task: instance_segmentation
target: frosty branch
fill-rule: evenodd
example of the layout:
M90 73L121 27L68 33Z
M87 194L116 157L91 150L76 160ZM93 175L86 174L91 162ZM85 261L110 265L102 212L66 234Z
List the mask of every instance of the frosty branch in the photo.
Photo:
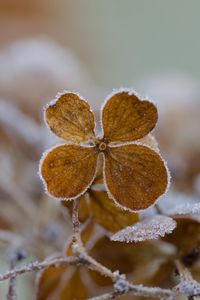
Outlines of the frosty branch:
M53 267L63 266L71 264L76 265L83 265L92 270L104 276L108 277L112 280L113 284L113 291L96 297L90 298L90 300L97 300L114 299L122 295L130 293L137 296L149 297L161 299L174 299L179 294L184 294L188 296L193 293L197 294L199 291L199 284L193 280L189 272L183 266L179 261L176 261L176 265L181 281L179 285L172 290L168 289L164 289L157 287L146 287L142 285L135 285L129 282L126 278L124 274L121 274L117 271L113 272L109 269L98 262L89 255L88 254L82 242L81 235L80 226L78 218L78 212L77 201L75 200L73 204L72 225L73 223L73 239L72 237L73 244L72 248L75 256L59 257L45 260L41 262L34 262L22 267L15 268L1 275L0 276L0 281L10 280L16 277L25 273L43 270L46 268Z
M14 278L25 273L43 270L48 267L55 267L61 265L63 266L68 264L83 265L87 266L90 269L97 272L102 275L110 278L113 282L113 292L94 298L93 299L99 300L108 299L112 299L116 298L121 295L129 293L140 296L157 298L168 299L174 299L175 294L172 290L166 289L146 287L141 285L134 285L127 281L125 275L121 275L118 271L113 272L109 269L99 263L90 256L87 253L83 245L81 238L78 216L77 202L74 200L72 221L73 225L73 249L75 256L61 257L54 258L50 260L45 260L41 262L34 262L22 267L15 268L1 275L0 276L0 281L9 280Z

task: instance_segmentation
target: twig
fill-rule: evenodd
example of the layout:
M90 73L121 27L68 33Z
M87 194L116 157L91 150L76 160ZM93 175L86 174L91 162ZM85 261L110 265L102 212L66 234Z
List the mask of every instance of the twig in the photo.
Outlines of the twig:
M179 260L176 260L175 262L178 272L180 276L180 282L174 289L174 290L187 296L188 298L188 300L192 300L200 296L200 284L195 280L193 278L189 270L186 268L184 266Z
M68 256L70 257L63 257L55 258L51 260L45 260L41 262L36 262L38 261L29 264L25 266L13 269L1 275L0 276L0 282L4 281L22 274L37 271L39 271L48 267L55 267L61 265L74 264L78 262L78 260L77 258L73 256Z
M72 225L73 223L73 249L74 253L79 259L82 263L86 265L91 269L99 273L104 276L109 277L113 281L114 285L114 291L110 293L102 295L98 297L91 299L95 300L114 299L121 295L126 294L130 292L137 296L140 296L167 299L174 299L175 294L172 290L166 289L157 288L145 287L141 285L134 285L126 280L125 275L120 275L118 271L113 272L109 269L99 263L94 259L88 255L83 245L81 238L80 225L78 217L78 211L77 200L75 200L73 204Z
M164 215L163 214L162 209L160 207L156 202L155 206L154 206L158 214Z
M154 288L139 286L141 285L135 286L130 284L128 290L124 292L119 292L115 291L108 293L95 297L90 298L87 300L100 300L115 299L121 296L122 295L131 293L135 295L136 296L140 296L148 298L151 297L151 298L166 299L164 300L174 299L175 295L172 291L168 289Z
M39 271L44 269L48 267L56 267L61 265L63 266L69 264L76 264L82 262L82 258L80 261L77 257L71 256L67 257L63 257L55 258L51 260L46 260L42 262L36 262L32 263L20 268L16 268L1 275L0 276L0 282L16 277L16 276L35 271ZM124 294L124 291L119 292L120 283L122 288L124 283L128 289L125 293L131 292L135 295L142 295L145 297L149 296L156 298L164 297L168 299L173 299L173 292L167 289L153 288L145 287L141 285L133 285L124 279L123 285L119 279L115 285L115 286L116 292L106 295L115 295L115 298L120 295ZM113 272L115 273L110 272L104 272L106 268L97 263L98 267L94 267L90 265L91 261L90 260L85 262L88 266L88 267L99 272L105 276L108 276L112 279L115 278L116 281L119 276L118 272ZM101 266L101 270L99 270L99 265ZM110 277L110 273L113 273ZM117 283L118 287L116 287ZM111 299L113 298L106 298ZM101 299L107 299L103 298Z
M7 255L9 259L10 265L10 270L14 269L17 263L23 259L27 257L27 253L25 248L16 244L13 243L12 247L11 245L7 252ZM16 300L17 297L16 292L16 277L11 277L9 281L9 286L7 296L7 300Z
M16 298L16 279L15 277L11 277L9 281L9 286L7 296L7 300L15 300ZM16 261L12 259L11 258L10 264L10 268L11 270L15 267L16 263Z
M77 200L74 200L73 203L73 211L72 218L73 234L73 243L78 243L81 248L83 247L83 246L81 238L80 227L80 223L78 217L78 205Z
M100 300L113 299L125 294L132 293L133 295L146 297L149 298L170 299L174 299L183 289L183 287L181 291L177 289L169 290L171 289L164 289L157 287L146 287L142 285L135 285L131 283L126 279L125 275L119 274L118 270L114 272L99 263L89 255L83 245L81 238L80 224L78 218L78 211L77 202L74 200L73 209L72 221L73 225L73 246L74 256L64 257L60 257L54 258L40 262L35 262L28 265L20 268L16 268L4 274L0 275L0 281L10 279L22 274L35 271L39 271L49 267L64 266L68 264L73 264L78 265L82 264L104 276L109 277L113 282L113 291L109 293L96 297L89 299L92 300ZM195 280L191 281L191 276L190 272L185 270L181 263L177 261L176 264L179 272L182 278L189 280L193 285Z
M181 280L184 280L189 281L193 280L192 276L190 272L187 268L185 268L181 261L177 260L176 259L175 263L177 270L179 274Z
M174 299L176 294L169 289L162 289L158 287L147 287L140 285L134 285L125 280L122 286L118 289L115 283L114 287L114 291L109 293L104 294L96 297L90 298L87 300L100 300L115 299L121 296L122 295L128 294L130 293L136 296L140 296L149 298L168 299ZM116 284L119 285L119 283Z
M80 225L78 217L78 211L77 200L74 200L73 205L72 223L73 227L73 250L75 254L83 264L85 264L91 269L99 273L104 276L109 277L114 283L116 280L116 278L112 271L107 268L99 263L90 256L89 256L84 247L81 238Z

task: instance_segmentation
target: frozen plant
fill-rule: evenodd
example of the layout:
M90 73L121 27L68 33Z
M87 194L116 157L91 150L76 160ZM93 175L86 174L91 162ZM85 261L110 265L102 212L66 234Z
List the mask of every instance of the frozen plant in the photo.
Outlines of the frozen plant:
M95 300L112 299L132 294L138 300L142 297L149 299L177 299L177 295L184 294L190 297L196 296L199 292L199 284L192 276L188 270L198 260L200 223L191 216L183 219L163 212L159 205L158 199L167 192L169 185L169 173L166 163L161 156L157 143L151 134L157 123L158 115L156 106L148 100L142 100L134 91L126 89L120 89L109 95L104 104L101 113L101 134L97 133L93 113L89 105L79 94L65 91L59 95L45 107L45 121L50 130L64 142L50 149L44 153L39 165L39 173L43 182L47 195L51 197L47 201L56 202L67 219L71 221L72 227L72 232L65 244L62 251L55 253L41 261L37 261L21 267L12 264L10 270L0 276L0 281L9 280L8 300L14 300L16 293L16 276L33 271L38 272L36 283L36 300L50 300L91 299ZM40 237L43 244L48 240L49 244L53 243L57 236L62 235L62 229L60 225L49 220L48 225L52 223ZM155 216L141 219L143 211L153 207L156 212ZM179 275L178 284L170 281L174 270ZM166 284L169 288L160 287L159 280L166 276ZM199 210L198 205L192 208L188 206L186 210L190 214ZM170 251L165 251L167 243Z

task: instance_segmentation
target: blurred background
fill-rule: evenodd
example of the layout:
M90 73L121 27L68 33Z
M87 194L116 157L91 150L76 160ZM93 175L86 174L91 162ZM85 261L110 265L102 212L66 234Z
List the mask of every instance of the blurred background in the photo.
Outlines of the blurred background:
M61 248L63 239L67 237L63 229L64 219L60 218L60 210L44 195L42 186L37 176L38 162L43 150L56 143L56 139L46 130L43 122L42 107L60 91L67 89L79 92L98 111L107 94L111 92L113 88L130 87L136 90L143 98L148 97L157 103L160 118L156 133L163 155L168 162L172 175L172 189L189 197L200 197L200 122L199 118L200 104L200 66L199 62L200 44L199 32L200 24L199 14L200 8L200 1L174 0L165 1L153 0L45 0L38 1L26 0L0 0L0 202L1 206L0 217L1 262L0 271L7 270L9 265L5 253L11 239L27 239L32 228L35 239L43 244L42 250L32 244L34 257L43 258ZM27 299L33 284L32 277L21 279L19 286L19 299ZM6 296L7 284L0 286L1 297ZM4 234L8 231L14 233L10 238Z

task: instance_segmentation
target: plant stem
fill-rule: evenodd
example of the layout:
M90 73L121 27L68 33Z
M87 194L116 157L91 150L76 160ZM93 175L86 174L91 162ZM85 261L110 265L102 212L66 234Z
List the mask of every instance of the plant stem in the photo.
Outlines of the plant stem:
M48 267L56 267L60 265L64 266L65 265L70 264L74 264L78 262L78 260L77 258L73 256L68 256L70 257L60 257L49 260L45 260L41 262L36 261L25 266L17 268L15 268L1 275L0 276L0 282L7 280L11 278L15 278L16 276L31 272L38 271L42 270Z
M16 295L16 277L11 277L9 281L9 284L7 296L7 300L15 300L17 298ZM10 268L11 270L15 267L16 263L17 262L11 259L10 264Z
M96 300L112 299L116 298L121 295L126 294L131 292L135 295L139 296L148 297L167 299L174 299L174 294L171 290L158 288L145 287L141 285L134 285L126 280L125 275L120 275L118 271L112 272L111 270L97 262L96 260L89 256L84 247L81 238L80 223L78 217L78 209L77 200L74 200L73 207L72 219L73 229L73 249L74 253L79 259L83 264L87 265L87 267L99 273L104 276L109 277L113 281L114 285L114 291L110 293L102 295L98 297L90 298Z

